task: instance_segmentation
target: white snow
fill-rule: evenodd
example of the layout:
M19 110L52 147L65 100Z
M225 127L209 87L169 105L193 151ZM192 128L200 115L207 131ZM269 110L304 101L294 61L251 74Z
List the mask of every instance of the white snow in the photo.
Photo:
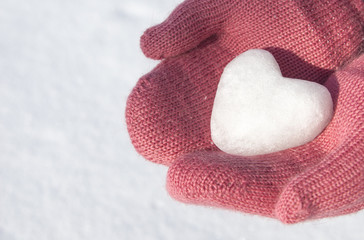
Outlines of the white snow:
M275 220L220 209L181 204L171 199L165 189L166 167L146 161L135 152L129 140L125 124L124 113L127 96L139 77L153 68L157 62L145 58L139 48L139 37L146 28L163 20L180 1L176 0L51 0L0 0L0 209L0 240L82 240L144 239L149 240L172 239L265 239L364 239L364 212L332 219L327 219L290 226L286 226Z
M214 102L211 119L211 135L215 145L226 153L246 156L266 154L302 145L311 141L322 132L332 118L333 112L333 103L329 91L322 85L304 80L283 77L278 64L270 52L260 49L251 49L241 54L235 58L225 67L220 80Z

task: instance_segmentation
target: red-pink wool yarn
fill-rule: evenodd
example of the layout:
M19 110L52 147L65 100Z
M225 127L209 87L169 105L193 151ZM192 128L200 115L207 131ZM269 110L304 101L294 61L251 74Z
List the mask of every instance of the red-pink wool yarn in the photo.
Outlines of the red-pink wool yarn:
M132 91L127 101L126 118L129 135L136 150L148 160L168 166L167 188L171 196L182 202L221 207L279 219L285 223L294 223L306 220L352 213L364 209L364 103L364 61L363 48L364 3L360 0L290 0L286 1L230 0L186 0L174 10L164 22L147 30L141 38L141 48L147 57L163 60L158 66L140 79ZM329 90L334 101L335 111L333 119L324 131L313 141L305 145L271 154L251 157L234 156L221 152L212 142L210 132L210 121L213 102L220 76L226 64L239 54L253 48L265 49L271 52L277 60L284 77L304 79L324 84Z

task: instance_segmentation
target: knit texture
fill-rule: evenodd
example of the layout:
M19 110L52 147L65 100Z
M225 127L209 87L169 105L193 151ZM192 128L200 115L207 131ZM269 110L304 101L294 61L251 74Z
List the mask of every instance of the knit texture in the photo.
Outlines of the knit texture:
M258 1L218 0L187 0L177 7L164 22L147 30L141 38L141 47L146 56L163 60L155 69L141 78L128 98L126 113L127 126L131 140L136 150L148 160L170 166L167 178L167 188L172 197L184 202L222 207L265 216L277 218L286 223L293 223L309 219L346 214L364 208L364 131L363 127L364 57L360 56L363 46L364 3L360 0ZM218 150L211 140L210 121L213 102L219 79L225 65L236 56L251 48L266 49L272 53L278 62L284 77L304 79L324 84L332 95L335 107L334 118L322 134L308 144L276 153L246 158L229 155Z

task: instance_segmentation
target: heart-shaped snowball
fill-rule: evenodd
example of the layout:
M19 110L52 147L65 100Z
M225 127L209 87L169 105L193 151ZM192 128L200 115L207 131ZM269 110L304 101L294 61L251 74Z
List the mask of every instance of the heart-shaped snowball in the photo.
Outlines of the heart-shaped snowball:
M267 51L259 49L253 49L243 53L231 61L225 68L220 80L214 102L211 119L211 137L216 146L223 151L231 154L247 156L264 154L278 151L302 145L313 140L316 136L320 134L330 121L333 114L333 103L329 91L322 85L304 80L283 77L278 64L272 55Z

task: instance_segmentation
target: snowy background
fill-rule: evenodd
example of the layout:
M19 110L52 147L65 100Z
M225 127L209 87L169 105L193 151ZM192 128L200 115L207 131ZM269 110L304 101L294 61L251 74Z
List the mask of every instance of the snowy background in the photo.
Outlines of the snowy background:
M139 47L139 37L146 28L162 21L181 0L0 0L0 240L85 239L91 240L132 239L154 240L165 239L237 239L241 240L268 239L364 239L364 211L343 217L303 223L291 226L284 225L275 220L225 210L182 204L171 199L165 189L166 167L148 162L136 153L129 140L124 117L125 103L129 93L139 77L153 68L158 63L145 58Z

